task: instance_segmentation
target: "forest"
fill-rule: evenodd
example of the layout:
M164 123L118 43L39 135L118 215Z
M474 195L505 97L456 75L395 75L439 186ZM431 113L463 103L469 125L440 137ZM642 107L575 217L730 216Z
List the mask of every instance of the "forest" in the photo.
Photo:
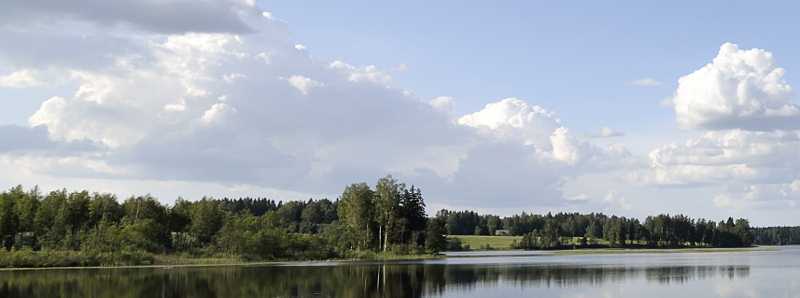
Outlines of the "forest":
M800 227L758 227L752 229L755 244L762 245L796 245L800 244Z
M472 211L456 211L440 210L436 216L444 220L447 233L451 235L495 235L499 231L517 236L524 236L515 247L525 249L556 249L594 247L632 247L655 248L706 247L746 247L752 245L754 239L749 222L745 219L729 219L719 222L703 219L693 219L683 215L671 215L663 214L655 216L648 216L642 223L639 219L604 215L600 213L583 214L575 213L564 213L540 215L524 213L502 218L495 215L481 215Z
M60 190L43 193L35 187L27 191L20 185L0 193L0 267L123 265L164 263L164 255L189 259L226 258L240 261L380 258L437 254L441 251L462 249L456 239L448 239L446 235L494 235L498 233L523 236L514 246L521 249L564 249L598 247L739 247L754 244L788 244L796 242L796 230L751 229L746 219L715 221L689 218L682 215L662 215L647 217L642 223L637 219L599 214L560 213L543 215L523 213L511 216L482 215L472 211L442 210L428 217L422 191L386 175L371 186L366 183L350 184L335 200L311 199L303 201L280 201L263 198L203 198L193 201L180 198L167 206L151 195L129 197L121 201L113 194Z
M379 179L373 190L365 182L347 186L336 201L326 199L280 202L262 198L215 199L205 198L195 201L180 199L168 207L152 196L135 196L119 202L114 195L79 191L56 190L43 195L37 188L26 191L20 185L0 194L0 243L4 249L0 250L0 267L79 266L96 265L147 264L156 262L155 255L176 255L201 258L232 257L243 261L349 258L368 258L378 254L409 255L437 252L445 248L444 224L426 217L424 199L419 188L407 186L389 176Z

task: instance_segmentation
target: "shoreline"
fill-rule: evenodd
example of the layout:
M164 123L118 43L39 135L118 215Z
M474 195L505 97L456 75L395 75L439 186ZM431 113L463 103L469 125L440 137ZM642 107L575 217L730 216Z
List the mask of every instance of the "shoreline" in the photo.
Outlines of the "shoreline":
M754 247L724 248L597 248L542 250L481 250L459 251L447 252L451 258L469 258L492 257L531 257L568 256L593 255L614 255L637 254L674 254L697 253L729 253L760 252L777 251L779 246L756 246Z
M698 253L732 253L777 251L780 246L757 246L753 247L731 248L669 248L661 249L655 248L651 249L611 248L583 249L551 250L476 250L456 252L444 252L438 255L416 255L387 258L363 259L341 259L319 260L287 261L274 261L215 263L158 264L150 265L94 266L42 267L0 268L0 272L24 271L61 270L82 270L139 269L172 269L195 268L228 267L277 266L332 266L348 264L383 264L454 258L508 257L526 257L537 256L541 257L558 256L601 255L640 254ZM467 253L464 255L449 255L445 253ZM504 252L516 252L508 254L501 254Z
M189 262L182 264L163 264L141 265L101 266L77 266L55 267L28 267L6 268L0 268L0 272L17 271L63 270L78 270L82 269L95 270L122 269L170 269L193 268L228 267L276 266L332 266L346 264L369 264L400 263L412 261L431 260L447 258L444 254L437 255L414 255L384 258L347 259L307 260L264 261L245 262L191 263L192 258L186 258Z

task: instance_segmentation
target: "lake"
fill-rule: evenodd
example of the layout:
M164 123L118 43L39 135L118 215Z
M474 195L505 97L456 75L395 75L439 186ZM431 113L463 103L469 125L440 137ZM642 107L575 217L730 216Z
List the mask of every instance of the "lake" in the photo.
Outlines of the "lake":
M183 268L89 269L66 270L0 271L0 297L287 297L570 297L762 297L767 298L800 297L800 247L782 247L772 251L759 251L704 253L653 253L589 255L527 255L516 252L511 256L496 252L489 256L459 256L443 259L389 263L357 263L314 262L263 266Z

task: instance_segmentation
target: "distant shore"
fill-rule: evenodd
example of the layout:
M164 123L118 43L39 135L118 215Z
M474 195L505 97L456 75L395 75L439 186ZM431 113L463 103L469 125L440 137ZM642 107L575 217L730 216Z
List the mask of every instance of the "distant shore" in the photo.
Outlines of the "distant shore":
M778 251L778 246L756 246L752 247L730 248L594 248L543 250L516 250L512 249L506 250L479 250L459 251L445 252L448 257L459 257L457 258L472 257L476 258L483 257L515 257L538 256L559 256L582 255L604 255L627 254L667 254L672 253L676 254L683 253L727 253L769 251Z
M587 249L580 249L558 250L554 251L558 255L575 255L598 254L640 254L663 253L710 253L733 252L766 251L773 251L778 249L773 246L755 246L753 247L719 248L706 248L702 247L698 248L609 248Z

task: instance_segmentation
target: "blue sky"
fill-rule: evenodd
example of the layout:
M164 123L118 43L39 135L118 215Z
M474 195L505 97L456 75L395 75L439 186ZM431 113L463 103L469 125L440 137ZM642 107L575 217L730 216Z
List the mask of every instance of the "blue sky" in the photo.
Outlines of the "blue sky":
M672 1L667 2L615 1L610 2L538 1L393 1L389 2L361 1L310 2L306 1L266 1L263 6L291 24L291 29L298 41L312 48L314 56L352 61L358 64L374 64L388 68L401 64L409 65L408 73L397 75L398 83L425 97L448 95L458 99L457 109L461 112L476 110L489 101L510 96L524 98L557 111L562 119L580 129L591 130L599 124L625 128L626 132L647 134L675 128L671 111L658 106L659 102L673 93L678 77L707 63L722 43L733 42L744 46L770 49L789 72L786 79L792 84L792 69L800 69L797 41L791 37L797 24L793 14L797 7L789 2L776 2L775 6L747 1ZM663 82L661 86L646 88L629 85L630 81L647 77Z
M523 210L605 212L636 217L665 212L715 218L744 215L760 225L794 224L800 192L800 112L794 90L800 63L795 30L797 5L787 2L703 1L640 2L496 1L327 1L179 0L147 2L122 0L114 3L79 1L69 5L53 0L33 2L12 0L0 4L0 99L0 166L12 170L0 173L0 188L20 184L54 188L89 189L126 195L150 192L169 202L180 196L192 199L204 196L264 196L287 199L336 196L348 182L371 182L388 173L424 189L430 208L470 208L504 215Z

